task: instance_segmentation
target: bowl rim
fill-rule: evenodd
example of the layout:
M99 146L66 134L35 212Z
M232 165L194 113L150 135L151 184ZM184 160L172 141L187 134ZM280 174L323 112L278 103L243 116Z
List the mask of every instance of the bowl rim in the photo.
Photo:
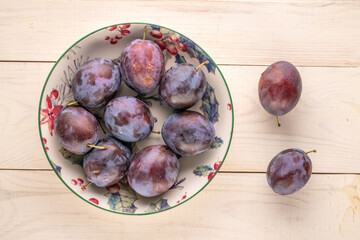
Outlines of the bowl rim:
M63 184L73 193L78 197L89 204L105 211L114 213L118 214L134 216L149 215L158 213L166 211L174 208L179 206L188 201L197 195L212 181L219 171L225 160L229 151L232 140L234 127L234 108L232 99L230 91L226 81L221 71L218 66L215 62L204 49L191 39L184 35L170 28L161 25L149 23L141 22L124 22L122 23L112 24L98 29L89 33L78 40L73 44L60 56L51 69L47 77L42 89L39 102L38 113L38 125L40 140L42 147L48 161L51 167ZM220 74L226 87L229 96L231 107L232 119L232 123L230 137L228 145L226 151L219 167L212 178L202 187L194 194L190 197L183 201L175 205L165 209L158 211L151 212L147 213L126 213L108 209L105 208L92 203L77 193L64 181L51 162L46 150L45 145L42 140L41 121L41 106L43 98L44 92L46 88L48 81L54 70L58 64L69 51L77 44L91 35L95 33L103 30L113 26L123 25L121 24L142 25L155 25L159 27L167 29L188 39L191 41L206 54L207 57L213 62Z

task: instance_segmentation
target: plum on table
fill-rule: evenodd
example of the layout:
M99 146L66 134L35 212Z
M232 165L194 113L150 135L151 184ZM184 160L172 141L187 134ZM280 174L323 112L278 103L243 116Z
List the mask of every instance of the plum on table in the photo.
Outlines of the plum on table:
M307 154L311 152L316 152L315 150L306 152L300 149L293 148L291 149L287 149L277 154L271 161L268 166L266 175L268 183L273 190L277 193L281 195L286 195L291 194L303 188L310 178L312 171L312 165L311 160Z
M263 72L259 81L258 88L259 93L259 97L261 104L266 111L271 114L277 117L285 114L292 110L296 105L300 98L302 90L302 84L301 77L298 71L295 66L288 62L284 61L280 61L272 64ZM281 125L278 123L279 127Z

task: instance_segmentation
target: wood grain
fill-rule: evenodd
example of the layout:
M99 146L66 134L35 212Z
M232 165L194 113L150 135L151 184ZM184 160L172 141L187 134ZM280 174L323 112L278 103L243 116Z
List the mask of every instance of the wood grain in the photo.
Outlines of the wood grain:
M229 85L233 97L235 116L235 127L232 145L228 157L223 166L222 170L265 171L270 160L279 152L285 149L297 147L306 151L316 149L317 153L312 155L313 171L318 172L341 172L360 173L360 94L360 68L325 68L303 67L298 68L302 77L303 89L300 101L296 107L288 114L279 118L282 125L280 128L276 127L275 118L267 113L260 104L258 98L258 80L265 67L224 67L223 71Z
M360 94L360 68L299 67L303 80L303 92L300 102L292 112L280 118L283 127L276 127L275 119L263 110L258 100L257 89L258 78L266 67L260 66L256 67L220 66L222 71L229 85L233 98L235 114L235 125L232 145L221 171L246 171L265 172L268 163L276 153L287 148L295 147L307 150L317 149L318 153L312 155L314 172L328 173L360 173ZM0 71L4 73L0 77L0 130L1 134L0 155L0 168L31 169L50 169L41 146L37 126L38 103L43 83L53 64L45 63L0 63Z
M302 239L355 239L360 233L360 176L352 175L314 175L303 190L291 196L276 196L268 186L264 174L218 174L210 185L197 196L181 206L162 213L148 216L127 216L110 213L96 208L82 201L69 191L57 178L53 172L35 171L0 171L0 236L1 240L46 239L95 239L159 239Z
M360 49L358 45L360 41L360 2L353 0L349 1L337 0L312 1L308 0L298 1L282 0L270 1L168 1L115 1L111 0L101 1L52 1L44 0L28 1L15 0L10 2L0 1L0 31L4 33L0 39L0 60L7 61L54 61L73 43L90 32L105 26L117 23L133 21L155 23L172 28L184 34L192 39L205 49L214 59L217 63L226 64L259 65L267 65L277 60L284 59L303 66L360 66Z

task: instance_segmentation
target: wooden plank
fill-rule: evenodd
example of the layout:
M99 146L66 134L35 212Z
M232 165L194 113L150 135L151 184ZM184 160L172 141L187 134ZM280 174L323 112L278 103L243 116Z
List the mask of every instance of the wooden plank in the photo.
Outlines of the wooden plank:
M288 114L279 118L282 125L279 129L276 125L275 118L267 113L262 107L258 99L258 79L266 67L221 67L227 80L233 97L235 116L235 127L232 145L228 157L221 170L265 171L270 160L279 152L288 148L300 148L306 151L315 149L319 152L312 155L313 171L318 172L341 172L360 173L360 151L359 147L360 141L360 89L360 68L325 68L303 67L298 68L302 77L303 89L300 101L296 107Z
M317 149L318 153L312 155L314 172L347 173L360 173L360 104L360 68L299 67L303 80L303 92L300 102L292 112L280 118L283 127L278 128L273 117L263 110L258 100L257 89L258 78L266 67L260 67L220 66L231 90L234 104L235 116L235 125L232 145L221 171L248 171L263 172L274 155L287 148L295 147L307 150ZM0 130L1 134L0 143L0 168L39 169L50 169L41 146L37 126L37 110L42 86L53 64L47 63L0 63L0 90Z
M218 174L210 185L197 196L181 206L159 214L136 217L118 215L100 210L84 202L71 193L58 179L54 173L45 171L0 171L0 238L4 240L17 239L69 239L138 239L142 238L151 239L295 239L355 239L360 233L360 175L313 175L308 184L302 191L290 196L276 196L268 186L264 174Z
M3 74L0 77L0 144L0 168L48 168L50 167L46 160L44 153L43 153L38 130L38 109L42 87L53 64L23 63L0 63L0 68Z
M188 1L116 1L108 0L100 2L94 1L52 1L40 0L32 1L16 0L11 2L1 1L0 6L1 12L0 31L4 33L0 41L0 60L20 60L35 61L56 60L73 43L87 34L101 27L117 23L132 21L137 21L161 24L179 31L192 39L205 49L214 59L218 63L227 64L266 65L280 59L288 60L298 65L307 66L360 66L360 50L358 46L360 39L360 1L331 0L317 1L302 0L294 2L289 0L267 1L191 1L191 5ZM183 18L185 12L189 17Z

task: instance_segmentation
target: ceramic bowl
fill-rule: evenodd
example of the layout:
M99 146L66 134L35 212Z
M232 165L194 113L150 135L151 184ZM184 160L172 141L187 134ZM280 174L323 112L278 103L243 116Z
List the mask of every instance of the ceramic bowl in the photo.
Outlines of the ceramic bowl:
M41 94L38 120L40 136L45 154L52 168L62 182L75 194L86 202L104 210L122 214L138 215L155 213L173 208L184 203L204 189L219 170L227 154L231 141L234 121L231 97L225 80L217 65L203 49L187 37L171 29L157 25L142 23L125 23L102 28L87 35L71 46L58 60L48 75ZM178 63L188 62L196 66L207 60L211 63L202 67L208 83L204 97L191 109L204 114L214 125L216 133L216 137L211 147L208 151L193 157L180 157L180 167L177 181L168 191L159 196L150 198L143 197L135 193L125 180L106 188L100 188L93 185L87 185L88 182L84 175L82 164L83 156L75 155L62 148L54 136L54 119L57 113L70 102L74 101L71 89L71 83L75 71L83 62L96 57L105 57L113 59L118 62L123 49L133 40L143 38L144 31L146 31L146 39L155 41L162 46L165 62L165 70ZM154 126L154 130L160 130L164 121L172 112L159 104L156 91L142 99L150 106L150 110L157 120ZM133 153L148 145L165 144L160 134L152 134L146 139L132 145ZM123 81L118 96L136 96L137 94L126 86ZM102 137L109 134L101 119L101 111L94 112L102 126Z

